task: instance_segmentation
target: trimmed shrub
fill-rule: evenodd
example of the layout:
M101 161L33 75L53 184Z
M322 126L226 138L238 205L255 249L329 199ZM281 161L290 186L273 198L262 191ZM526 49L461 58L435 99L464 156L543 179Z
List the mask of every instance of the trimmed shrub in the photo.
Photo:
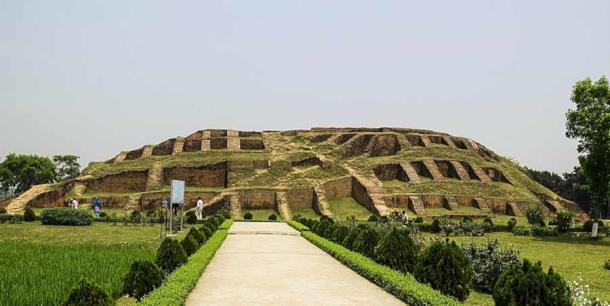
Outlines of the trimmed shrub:
M564 306L572 305L570 290L563 278L550 267L547 274L543 272L540 262L532 265L528 260L524 260L522 264L514 265L501 274L493 290L493 297L495 304L500 306L511 305L551 305Z
M417 262L417 250L414 241L410 238L405 231L401 231L394 227L386 234L382 238L374 249L374 260L402 273L412 273L415 269Z
M515 226L512 230L513 235L518 236L530 236L531 234L531 229L527 227L523 226Z
M350 250L353 250L354 248L353 244L356 239L362 230L361 228L357 227L353 227L349 229L349 233L348 234L342 242L341 244L346 248Z
M194 237L190 235L187 235L180 243L183 249L187 256L187 257L191 255L197 251L200 245Z
M252 213L248 212L244 214L244 219L247 220L251 220L253 217Z
M341 226L341 225L336 227L333 233L332 240L340 244L343 242L349 233L349 228L346 226Z
M587 221L583 223L583 230L587 232L591 232L592 230L594 220L587 220ZM601 220L597 220L598 226L598 231L602 229L604 226L603 222Z
M171 273L173 271L178 267L183 264L187 262L187 255L181 244L177 240L167 237L162 241L162 242L157 252L155 263L167 274Z
M111 297L101 288L97 285L90 281L86 279L81 279L79 283L76 287L72 289L64 305L65 306L80 306L84 305L91 306L106 306L115 305L115 304Z
M141 222L142 218L140 211L136 210L133 210L130 215L130 221L136 223L137 223Z
M561 210L555 214L555 217L554 222L557 226L557 230L561 233L563 233L568 232L574 220L574 215L570 212L566 210Z
M472 217L470 216L464 216L462 219L462 223L466 223L467 222L472 223L473 221Z
M42 211L41 216L41 220L42 224L49 225L63 225L78 226L82 226L91 225L93 218L87 211L70 208L59 207L57 208L49 208Z
M191 210L192 211L188 211L185 215L185 219L186 223L191 224L196 224L197 222L197 218L195 212Z
M608 270L610 270L610 259L608 259L604 264L604 268Z
M268 220L272 221L276 221L277 220L277 216L275 214L271 214L268 218Z
M468 258L473 268L472 283L474 288L486 292L492 292L495 284L501 273L513 265L521 262L517 251L511 250L506 250L501 248L497 240L491 240L483 245L473 243L462 245L463 252Z
M198 243L200 245L204 243L208 236L206 237L204 233L203 233L195 227L191 227L187 235L189 235L193 237Z
M441 223L439 219L434 219L431 224L431 231L434 233L440 233L442 229L441 227Z
M419 216L417 217L412 221L415 223L419 224L423 223L423 218Z
M532 235L537 236L550 236L548 237L554 236L558 236L559 234L556 227L545 226L533 225L531 229L531 231Z
M537 205L535 206L531 206L527 208L526 212L526 216L529 224L542 226L546 226L545 221L544 211L541 205Z
M370 215L367 220L369 222L378 222L379 220L379 218L375 215Z
M210 237L213 235L214 231L209 224L208 225L206 221L200 228L200 230L205 237L209 239L208 237Z
M151 261L143 260L136 260L131 265L130 270L123 280L123 292L135 298L139 301L142 297L161 285L163 281L164 275L160 268Z
M375 230L370 228L366 228L360 232L353 243L354 252L355 251L362 254L367 257L372 258L374 254L374 250L380 238L379 234Z
M507 221L507 224L509 231L511 231L511 233L517 224L517 222L516 218L512 217L514 218L512 218Z
M0 223L4 223L7 222L12 224L19 223L23 220L23 216L22 215L4 214L0 214Z
M217 211L217 214L221 215L224 219L229 219L231 218L230 214L228 210L224 208L221 208L221 209Z
M0 214L6 214L7 212L6 208L2 207L0 207Z
M29 207L25 208L23 217L24 221L29 222L35 221L36 220L36 216L33 210Z
M415 277L421 282L430 284L431 287L440 291L443 293L454 297L461 301L465 301L471 290L472 269L471 264L461 248L456 245L455 242L448 242L435 241L423 253L415 271Z

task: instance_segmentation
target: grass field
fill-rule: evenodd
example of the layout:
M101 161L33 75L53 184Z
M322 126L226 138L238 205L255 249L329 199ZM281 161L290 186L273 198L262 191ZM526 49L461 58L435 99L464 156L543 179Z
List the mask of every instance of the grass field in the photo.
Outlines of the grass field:
M37 222L17 224L0 224L0 270L3 274L0 278L0 305L62 305L72 288L84 277L91 279L116 298L120 295L122 279L127 272L132 261L136 259L154 259L159 243L159 227L126 226L97 223L84 227L62 226L45 226ZM177 236L182 237L186 231L184 231Z
M604 261L610 259L610 237L599 241L591 241L583 237L573 238L565 236L557 237L545 237L515 236L511 233L501 232L487 234L483 237L452 237L452 239L460 243L484 243L488 240L493 239L499 240L502 246L519 250L521 258L526 258L532 261L541 261L545 269L551 266L568 281L574 281L579 275L590 287L591 293L595 296L606 301L610 301L610 271L604 269L603 265ZM493 305L493 300L489 294L472 292L466 304L477 305ZM424 234L431 239L433 234Z
M335 220L340 221L344 221L348 217L354 217L358 220L367 220L372 213L365 208L359 204L351 197L347 197L345 198L337 198L328 200L330 207L330 209L333 214Z

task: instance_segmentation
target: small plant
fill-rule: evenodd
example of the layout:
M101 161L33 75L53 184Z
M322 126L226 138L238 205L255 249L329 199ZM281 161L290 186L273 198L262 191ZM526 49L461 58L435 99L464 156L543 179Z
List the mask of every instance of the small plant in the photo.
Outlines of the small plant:
M191 255L197 251L200 245L199 244L195 238L191 235L187 235L180 243L185 252L187 256L187 257Z
M414 223L419 224L423 223L423 218L420 216L416 217L413 221Z
M434 219L431 224L431 229L433 233L439 233L441 230L441 224L440 220L436 219Z
M421 282L430 284L431 287L438 290L443 293L454 297L460 301L465 301L471 291L472 268L469 260L464 253L461 248L456 245L455 242L449 242L435 241L423 253L415 271L415 277Z
M547 237L556 236L560 235L556 227L545 226L533 225L531 229L531 231L532 235L537 236L549 236Z
M555 214L555 217L554 222L557 227L557 229L560 233L564 233L568 232L574 220L574 215L570 212L566 210L561 210Z
M526 216L529 224L542 226L546 226L545 221L544 211L541 205L534 205L536 206L531 206L527 208L526 212Z
M123 280L123 291L124 293L136 298L138 301L145 295L161 285L162 284L164 275L160 268L152 262L145 260L136 260L131 265L130 270Z
M248 212L244 214L244 219L247 220L251 220L253 217L252 213Z
M192 211L188 211L185 215L185 219L186 223L191 224L196 224L197 222L197 217L194 211L190 210Z
M354 250L354 242L362 230L361 228L357 227L351 227L348 234L345 238L341 244L346 248L352 250Z
M608 306L609 304L597 298L592 296L590 292L589 287L584 281L581 276L577 276L576 280L568 282L568 285L570 289L572 301L572 304L576 306Z
M93 220L92 216L86 211L69 208L61 207L55 208L49 208L44 210L41 214L41 220L42 224L49 225L68 225L81 226L90 225Z
M27 222L31 222L36 220L36 216L32 208L28 207L24 210L23 220Z
M222 209L218 210L217 214L221 215L225 219L229 219L231 218L230 214L228 210L224 208L220 208Z
M0 214L6 214L7 212L6 208L2 207L0 207Z
M207 238L204 233L203 233L195 227L191 227L187 235L191 236L196 240L199 245L204 244Z
M340 244L343 242L349 233L349 229L347 226L343 226L339 225L341 226L337 226L334 231L332 236L332 240Z
M604 264L604 268L608 270L610 270L610 259L608 259Z
M517 222L516 218L512 217L514 218L512 218L507 221L507 224L509 231L511 231L511 233L517 224Z
M157 256L155 262L166 274L168 274L175 270L179 266L187 262L187 256L185 251L181 245L177 240L167 237L162 241L162 242L157 252Z
M583 223L583 230L587 232L591 232L593 227L593 220L587 220L587 221ZM602 229L604 226L603 222L601 220L597 220L598 227L598 231Z
M523 226L515 226L512 230L513 235L518 236L530 236L532 232L530 228Z
M412 273L415 269L417 261L417 249L413 240L403 231L401 231L394 227L382 238L374 249L374 259L378 262L403 273Z
M367 220L369 222L378 222L379 220L379 218L375 215L370 215Z
M570 290L563 278L550 267L547 274L543 272L540 261L536 264L531 264L528 260L524 260L522 264L513 265L501 274L493 290L493 297L495 304L500 306L511 305L552 305L565 306L572 305Z
M353 244L353 250L367 257L371 258L373 257L374 249L378 242L380 237L378 233L373 229L367 227L366 229L362 230L356 238Z
M276 221L277 220L277 216L275 214L271 214L270 216L269 214L268 220L272 221Z
M84 305L93 306L110 306L115 304L111 297L101 288L97 285L86 279L81 279L78 285L74 288L73 288L63 306L80 306Z
M497 240L489 240L486 244L482 245L473 243L462 245L462 249L470 261L473 267L472 282L474 288L486 292L492 292L494 285L502 272L513 265L521 262L517 251L511 250L506 250L501 248Z
M130 221L135 223L139 223L141 221L142 217L140 211L136 210L133 210L130 214Z
M208 239L213 235L214 231L210 225L206 223L205 223L199 228L202 233L206 238L207 239Z
M462 218L462 222L464 223L468 223L466 222L472 223L473 221L472 217L470 216L465 216Z

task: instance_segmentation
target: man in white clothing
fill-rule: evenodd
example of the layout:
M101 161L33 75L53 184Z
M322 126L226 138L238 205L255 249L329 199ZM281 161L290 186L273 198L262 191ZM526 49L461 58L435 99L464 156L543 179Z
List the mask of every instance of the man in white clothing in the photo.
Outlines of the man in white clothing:
M79 205L78 201L75 199L73 199L71 204L72 208L77 209L78 209L78 205Z
M202 220L202 216L203 202L201 197L198 197L198 199L196 203L196 209L195 213L196 213L197 220Z

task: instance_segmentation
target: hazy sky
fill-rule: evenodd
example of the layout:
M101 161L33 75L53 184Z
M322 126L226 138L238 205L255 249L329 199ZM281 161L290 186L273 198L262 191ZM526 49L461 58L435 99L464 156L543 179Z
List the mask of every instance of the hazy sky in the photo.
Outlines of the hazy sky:
M565 111L571 107L570 94L575 80L610 74L610 1L224 1L0 1L0 158L11 152L51 155L73 153L81 156L83 165L90 161L109 159L121 150L132 149L204 128L228 128L252 130L309 128L313 126L387 126L425 128L473 138L501 155L513 157L526 166L557 171L569 170L577 163L576 142L565 138Z

